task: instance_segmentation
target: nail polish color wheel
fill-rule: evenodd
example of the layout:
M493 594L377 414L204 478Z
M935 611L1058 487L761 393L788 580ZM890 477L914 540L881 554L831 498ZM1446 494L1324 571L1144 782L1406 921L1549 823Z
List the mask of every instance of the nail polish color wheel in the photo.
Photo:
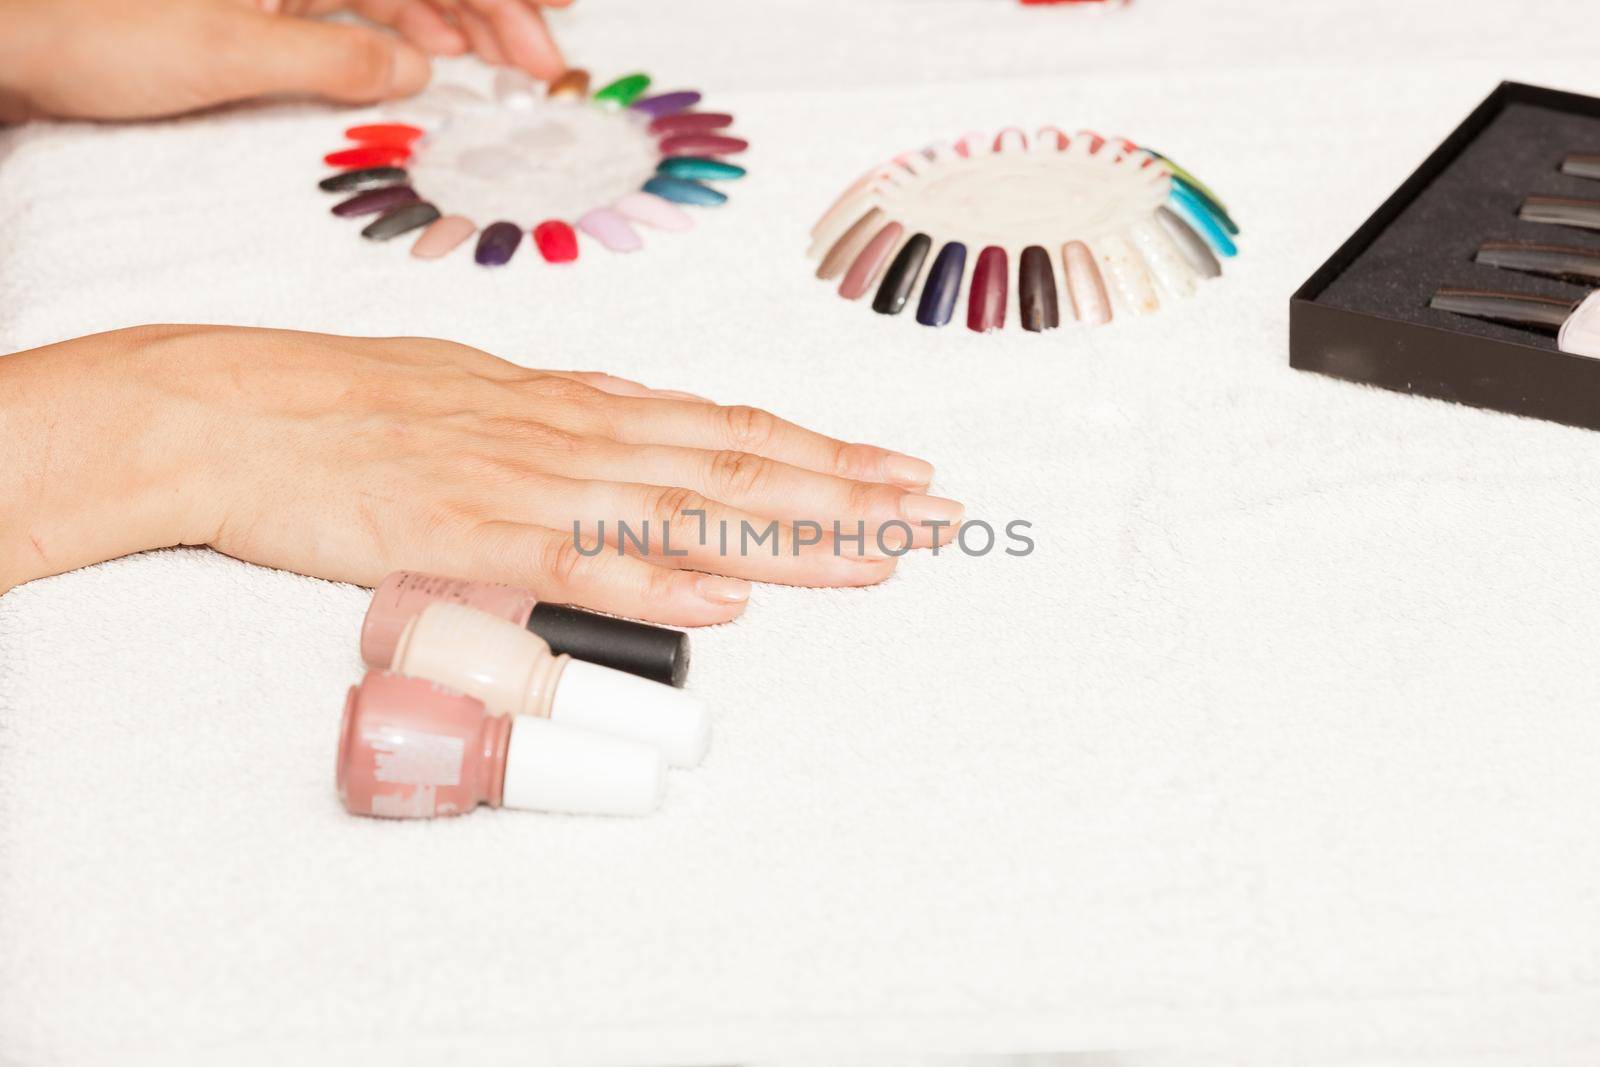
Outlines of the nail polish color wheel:
M348 195L331 209L336 217L373 218L360 233L377 242L416 233L412 254L425 259L442 257L477 234L475 260L486 267L507 264L527 233L548 263L578 259L581 233L612 252L631 252L643 246L640 228L681 232L695 222L687 208L714 207L728 199L715 184L742 177L746 171L723 158L744 151L747 142L728 133L732 115L695 109L702 96L691 89L646 95L651 80L644 74L625 75L590 94L588 73L571 69L545 86L511 70L496 73L491 95L457 84L438 84L417 97L385 107L384 121L347 129L348 146L325 157L325 163L339 170L319 183L324 191Z
M1203 182L1161 154L1123 139L1045 127L1031 137L1014 127L995 135L973 134L902 155L867 172L842 194L812 230L811 257L821 259L815 276L838 283L839 296L855 301L871 293L874 312L896 316L913 305L918 323L939 328L950 321L965 287L968 327L981 333L1004 327L1009 293L1015 289L1022 328L1038 332L1072 321L1099 326L1121 315L1157 312L1163 300L1191 296L1200 281L1221 276L1221 261L1236 255L1238 228L1219 198Z

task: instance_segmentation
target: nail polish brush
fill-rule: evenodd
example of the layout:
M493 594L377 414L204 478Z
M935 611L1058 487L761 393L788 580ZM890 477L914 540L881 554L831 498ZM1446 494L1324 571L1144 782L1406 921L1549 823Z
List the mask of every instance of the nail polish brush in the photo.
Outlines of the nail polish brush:
M1517 294L1446 288L1437 290L1428 304L1430 308L1501 323L1556 334L1560 352L1600 359L1600 292L1594 292L1579 301Z

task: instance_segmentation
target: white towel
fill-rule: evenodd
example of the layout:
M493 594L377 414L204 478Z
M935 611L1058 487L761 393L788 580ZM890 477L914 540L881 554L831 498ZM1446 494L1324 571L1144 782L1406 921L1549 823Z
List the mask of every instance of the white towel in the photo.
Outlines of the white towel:
M674 773L666 809L649 820L611 821L498 812L398 825L346 816L331 787L342 690L356 679L364 592L189 550L155 552L24 586L0 599L0 1062L683 1065L777 1057L810 1063L867 1052L1225 1048L1291 1063L1576 1062L1600 1047L1600 679L1592 668L1600 632L1600 434L1351 386L1287 369L1287 296L1503 76L1600 91L1589 33L1589 2L1146 0L1107 14L989 0L773 0L624 5L585 0L561 20L573 59L604 75L642 67L738 113L752 174L696 230L556 272L525 251L498 273L367 245L327 214L317 159L362 112L278 104L147 126L32 126L0 138L0 344L9 350L138 322L202 321L455 338L534 366L595 368L779 411L834 435L883 443L937 463L937 487L986 520L1030 519L1039 548L1030 558L910 558L885 586L852 592L759 588L745 619L696 636L691 688L715 705L715 748L701 771ZM932 331L840 302L802 260L806 230L842 186L878 158L967 130L1049 122L1115 131L1168 152L1221 191L1244 225L1243 256L1193 300L1091 333Z

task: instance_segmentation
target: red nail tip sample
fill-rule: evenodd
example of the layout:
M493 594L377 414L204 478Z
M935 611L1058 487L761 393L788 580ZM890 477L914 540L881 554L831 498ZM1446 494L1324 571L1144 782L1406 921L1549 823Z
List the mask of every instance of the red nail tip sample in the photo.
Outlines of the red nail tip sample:
M659 145L663 156L711 156L741 152L748 148L748 142L742 139L709 133L683 133L666 137Z
M364 145L408 147L423 137L425 131L414 126L395 123L356 126L346 130L346 137Z
M1006 316L1007 296L1007 258L1005 250L996 246L989 246L979 254L972 278L968 311L968 326L972 331L983 332L1003 328Z
M575 232L571 226L560 220L549 220L536 225L531 234L539 251L545 260L552 263L569 262L578 259L578 246Z
M370 145L333 152L324 157L324 162L330 166L345 168L361 168L393 165L406 161L410 155L409 150L403 147Z
M700 132L722 129L732 125L734 119L731 114L711 112L681 112L676 114L659 117L653 120L648 127L649 134L660 136L681 133Z

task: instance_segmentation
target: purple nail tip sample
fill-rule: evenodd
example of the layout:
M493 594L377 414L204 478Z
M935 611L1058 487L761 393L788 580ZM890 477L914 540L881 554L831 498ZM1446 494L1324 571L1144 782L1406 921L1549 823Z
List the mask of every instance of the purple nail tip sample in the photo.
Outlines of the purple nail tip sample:
M691 107L701 101L701 93L694 91L676 91L642 98L633 104L632 108L655 117L671 115Z
M332 214L342 217L352 217L383 212L398 206L418 199L417 193L409 186L401 185L368 190L339 203L331 209Z
M475 260L479 265L490 266L498 266L506 264L512 257L522 240L522 230L518 225L504 220L488 226L481 235L475 251Z

